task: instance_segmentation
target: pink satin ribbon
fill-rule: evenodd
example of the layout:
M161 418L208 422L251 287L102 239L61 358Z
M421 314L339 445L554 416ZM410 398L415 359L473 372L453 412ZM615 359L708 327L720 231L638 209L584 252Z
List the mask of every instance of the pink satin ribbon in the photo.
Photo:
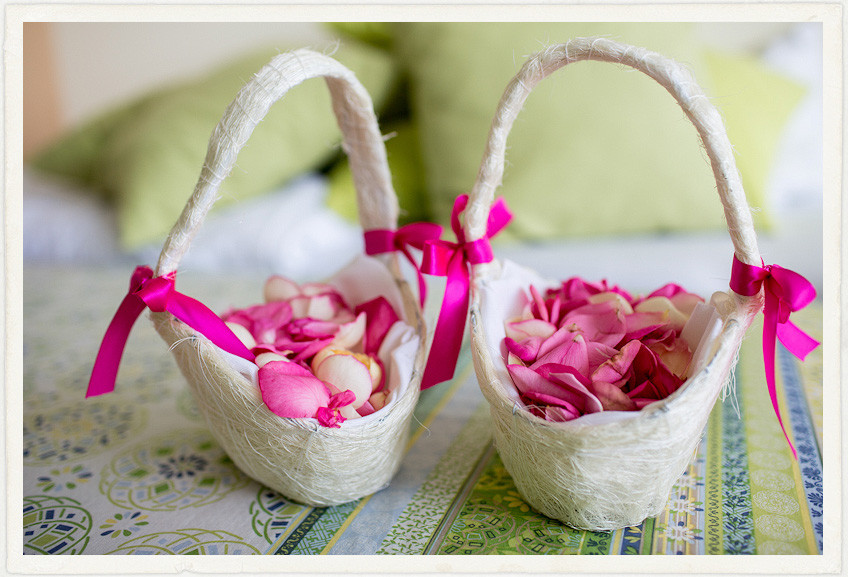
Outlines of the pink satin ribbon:
M730 288L740 295L749 296L757 295L763 287L765 299L764 305L763 346L764 365L768 389L772 404L779 423L793 454L797 460L797 453L790 440L780 414L775 383L775 340L778 339L793 355L802 360L821 343L805 333L789 320L790 314L807 306L816 296L815 288L807 279L795 272L776 265L765 265L761 267L742 263L734 254L730 283Z
M497 200L492 207L488 217L486 235L477 241L467 242L459 218L468 203L468 195L461 195L456 199L451 216L451 227L457 239L457 243L440 240L427 241L424 246L421 271L426 274L447 277L444 297L427 363L422 379L421 390L451 379L454 375L463 337L469 302L470 274L469 265L487 263L494 259L489 240L501 231L513 218L502 198Z
M155 312L168 312L208 338L216 345L224 350L253 362L256 358L216 314L198 301L174 290L174 273L153 278L153 272L148 266L138 266L132 274L129 291L121 303L106 332L94 364L86 396L92 397L113 391L120 361L132 327L146 307Z
M436 240L441 236L443 229L441 225L431 223L419 222L405 225L396 230L380 229L375 229L364 232L365 251L369 256L398 250L406 257L415 269L418 279L420 304L423 309L426 298L426 284L420 268L411 254L409 247L416 248L422 250L426 242Z

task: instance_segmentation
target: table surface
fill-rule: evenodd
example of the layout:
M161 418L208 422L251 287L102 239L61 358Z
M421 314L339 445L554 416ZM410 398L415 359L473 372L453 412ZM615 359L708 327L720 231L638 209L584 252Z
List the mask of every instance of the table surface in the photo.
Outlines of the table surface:
M114 393L84 400L89 372L102 334L126 289L130 272L107 269L78 271L50 268L28 268L24 273L23 332L23 542L24 554L371 554L567 554L624 555L735 554L821 554L823 537L822 446L822 355L820 347L801 363L779 347L778 385L785 418L798 451L798 461L793 460L771 408L763 374L759 327L753 326L740 351L735 394L716 404L694 460L672 489L666 510L640 525L607 533L575 530L534 512L521 498L493 446L489 410L477 385L466 346L455 379L423 392L412 423L411 437L402 467L389 486L371 496L335 507L315 508L291 502L247 477L235 467L211 436L167 347L144 318L133 329ZM179 287L217 310L258 301L260 289L251 280L198 277L188 274ZM792 320L821 340L822 308L812 305Z

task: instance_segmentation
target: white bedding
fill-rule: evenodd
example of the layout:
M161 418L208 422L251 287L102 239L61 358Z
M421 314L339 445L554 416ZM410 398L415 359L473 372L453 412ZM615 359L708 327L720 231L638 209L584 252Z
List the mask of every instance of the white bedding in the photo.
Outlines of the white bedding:
M324 202L328 185L320 175L305 175L281 189L257 199L240 202L210 215L181 265L181 270L228 271L254 270L261 275L273 273L283 274L300 281L327 277L363 250L360 230L328 209ZM774 231L760 236L760 249L766 263L778 263L804 275L822 292L822 70L808 62L821 60L821 27L801 26L765 50L764 60L808 86L808 93L787 126L769 183L768 197L777 225ZM726 232L709 233L600 238L527 244L497 244L496 255L519 262L552 279L580 275L591 280L606 279L638 292L673 281L704 295L727 287L733 250ZM150 246L130 254L121 250L117 240L114 215L106 206L64 183L49 180L24 169L23 254L25 263L128 264L155 263L160 246Z

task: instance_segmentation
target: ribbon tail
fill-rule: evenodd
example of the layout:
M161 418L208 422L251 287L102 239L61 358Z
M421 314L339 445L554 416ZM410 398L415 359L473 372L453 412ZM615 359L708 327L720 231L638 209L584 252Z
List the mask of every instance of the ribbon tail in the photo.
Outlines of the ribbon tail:
M214 344L227 352L243 358L251 362L255 361L255 356L227 326L220 317L199 301L181 293L175 291L167 305L166 310L195 330L202 334Z
M767 293L764 313L763 340L762 344L767 386L772 405L779 424L794 457L797 461L797 453L790 439L780 413L775 381L775 351L776 347L778 303L771 295Z
M139 298L132 294L126 294L107 329L95 360L85 398L96 396L114 391L117 374L123 352L133 325L146 307L145 303Z
M470 282L468 270L461 251L457 251L449 264L444 297L427 362L422 379L421 391L453 378L463 339L469 301L469 290Z
M790 320L777 325L776 331L776 335L778 339L793 355L803 361L810 352L821 344L795 325Z

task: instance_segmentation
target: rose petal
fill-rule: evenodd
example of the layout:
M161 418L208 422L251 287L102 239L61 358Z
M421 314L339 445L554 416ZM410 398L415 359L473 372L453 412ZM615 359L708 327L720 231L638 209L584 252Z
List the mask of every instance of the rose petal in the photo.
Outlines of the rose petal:
M591 386L591 390L600 401L604 410L610 410L629 411L636 410L636 405L630 397L614 384L601 381L594 381Z
M352 349L359 344L365 334L366 324L366 316L364 312L356 316L354 320L340 325L333 341L333 345L340 348Z
M625 317L626 329L626 333L623 339L626 342L641 339L652 332L665 326L667 319L666 315L661 312L636 312Z
M620 294L616 292L601 292L603 293L598 293L589 297L588 300L590 304L598 304L608 302L612 302L616 308L625 314L631 314L633 311L631 304Z
M580 416L582 414L580 410L572 404L558 397L553 396L538 392L531 391L524 394L526 398L532 401L536 401L548 406L546 409L551 406L560 408L576 416Z
M603 410L600 402L581 381L588 382L571 368L558 365L550 364L543 366L536 370L518 365L508 365L507 368L517 388L524 394L540 394L550 396L572 404L583 414Z
M372 355L376 355L387 333L396 322L400 320L399 316L388 301L384 297L380 296L370 301L363 303L355 308L356 314L365 313L367 319L364 337L364 344L363 349L366 354Z
M361 416L366 416L371 414L375 412L375 409L368 400L357 409L357 413Z
M626 318L623 312L619 309L616 301L609 300L600 303L590 304L577 308L566 315L562 321L561 326L567 325L578 328L589 341L600 342L609 346L616 346L626 334Z
M510 337L505 337L504 342L508 352L518 358L524 363L531 364L536 360L542 341L541 337L533 337L527 338L518 343Z
M334 410L326 407L322 407L317 410L315 417L318 419L320 425L330 428L339 428L342 423L347 420L338 410Z
M379 410L383 408L387 403L389 393L384 390L372 393L372 394L368 402L375 410Z
M275 275L268 278L265 284L263 291L264 299L266 303L277 301L286 301L301 294L301 290L297 283L285 277L279 275Z
M330 339L321 339L305 343L296 343L307 345L297 351L293 359L293 360L306 363L316 354L321 350L329 345L333 341Z
M676 308L672 302L666 297L659 296L646 299L634 307L635 312L658 312L667 314L666 322L678 333L681 331L688 317Z
M634 372L632 365L642 345L639 341L633 340L624 345L620 351L600 366L591 375L592 381L600 381L613 384L619 387L623 386L626 381L631 378Z
M554 364L565 365L574 369L581 374L588 377L589 371L588 349L585 338L579 333L572 333L571 339L554 348L545 354L538 357L531 367L532 368L548 364Z
M256 342L249 329L242 324L230 321L225 323L226 325L240 341L244 344L247 349L251 349L256 346Z
M687 344L681 339L676 337L674 332L668 331L672 338L667 338L650 342L644 342L649 349L656 354L661 362L675 375L681 378L686 375L692 358L692 353Z
M616 348L597 342L587 342L588 364L589 362L588 374L590 375L601 365L619 352Z
M549 313L543 298L536 288L531 284L529 288L532 297L534 316L544 321L549 321Z
M704 302L703 298L695 294L683 292L680 292L669 298L669 299L675 307L679 311L686 316L688 320L697 305Z
M305 283L300 288L301 294L309 297L328 294L340 296L340 294L334 286L324 283L312 282L314 283Z
M261 368L268 363L274 361L291 362L283 356L273 352L264 352L256 356L255 361L256 365Z
M572 420L580 416L578 412L572 411L562 407L556 406L549 406L545 408L545 416L546 420L554 422L564 422Z
M327 405L330 397L330 391L326 385L308 370L295 363L283 361L271 361L258 370L259 387L263 401L271 412L279 416L289 418L307 418L315 416L318 409Z
M354 356L346 354L336 354L328 357L319 364L315 371L315 376L326 383L333 394L346 390L352 390L357 399L350 405L355 409L361 406L370 396L372 392L372 380L369 368Z
M556 332L557 327L551 323L540 319L533 319L529 320L522 320L515 322L509 322L505 324L505 332L506 336L519 342L526 338L535 337L546 339L552 336Z

